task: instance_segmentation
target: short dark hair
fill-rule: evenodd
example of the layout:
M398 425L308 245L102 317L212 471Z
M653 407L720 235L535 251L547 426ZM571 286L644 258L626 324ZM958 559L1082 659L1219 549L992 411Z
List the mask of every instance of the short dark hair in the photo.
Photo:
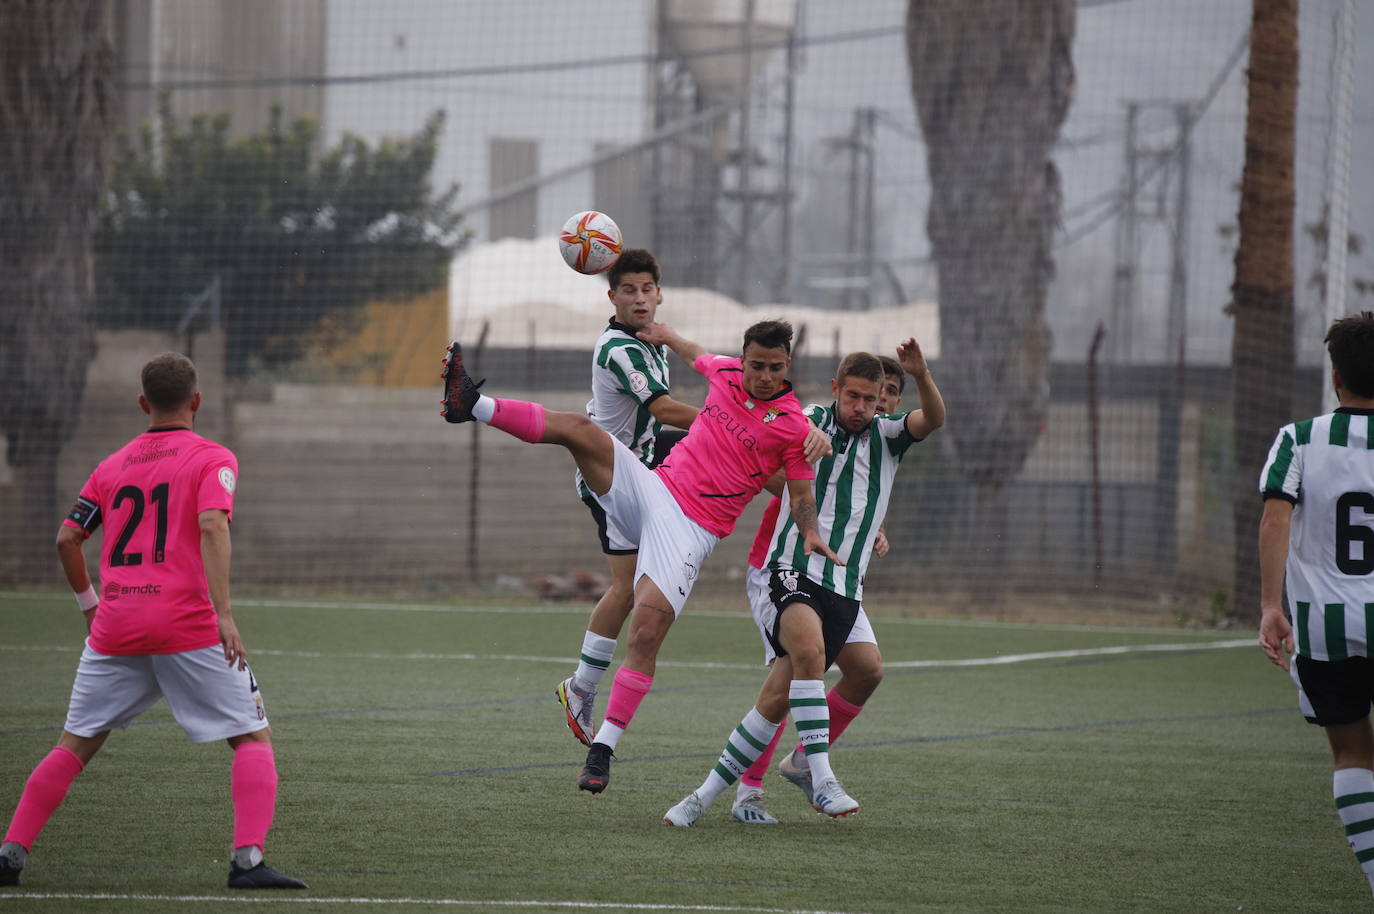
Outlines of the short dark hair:
M174 352L164 352L146 363L142 370L141 377L143 394L153 408L161 412L169 412L177 410L189 403L197 390L197 374L193 363L184 355Z
M846 377L855 377L874 382L881 387L884 376L883 366L878 357L866 352L854 352L845 356L840 363L836 375L836 380L842 387Z
M793 333L792 326L785 320L770 320L756 323L745 331L742 348L743 353L751 342L768 349L777 348L783 348L790 356Z
M1330 327L1324 339L1334 368L1339 372L1344 387L1359 398L1374 398L1374 312L1364 311L1358 314L1336 320Z
M904 391L905 381L905 372L898 361L890 356L881 355L877 357L881 364L885 376L893 376L897 377L899 394Z
M631 273L648 273L652 275L655 283L659 283L661 278L660 266L654 254L647 249L637 248L625 248L614 265L608 270L607 275L609 286L613 289L617 287L624 275Z

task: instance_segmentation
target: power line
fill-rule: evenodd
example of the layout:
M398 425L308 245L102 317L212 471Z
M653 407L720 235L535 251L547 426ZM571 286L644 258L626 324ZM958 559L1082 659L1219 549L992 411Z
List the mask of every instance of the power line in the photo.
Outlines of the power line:
M238 78L193 79L187 80L124 82L118 88L128 91L172 91L227 88L266 88L270 87L356 85L429 80L446 80L654 64L675 60L741 55L747 50L744 44L669 55L655 54L634 54L536 63L506 64L425 70L409 70L347 75L297 75ZM817 46L885 38L905 34L905 24L802 38L751 42L748 47L750 54L784 49L792 44L799 46Z
M1199 122L1242 57L1249 43L1250 31L1247 26L1236 46L1208 87L1201 100L1191 109L1186 128L1179 131L1178 138L1167 156L1162 156L1151 161L1138 181L1139 186L1145 186L1164 166L1165 161L1177 156L1190 129ZM1076 230L1069 232L1054 246L1056 250L1068 247L1090 234L1119 212L1125 202L1123 198L1117 198L1114 203Z

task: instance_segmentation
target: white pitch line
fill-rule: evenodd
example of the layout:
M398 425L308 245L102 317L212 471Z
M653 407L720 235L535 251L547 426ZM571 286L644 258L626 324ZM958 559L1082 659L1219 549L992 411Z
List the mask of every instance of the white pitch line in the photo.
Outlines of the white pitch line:
M0 901L15 900L88 900L185 903L192 902L254 904L373 904L527 908L558 908L600 910L627 910L703 912L735 912L739 914L860 914L860 912L847 912L790 908L640 903L587 902L564 900L505 900L343 897L261 896L221 896L96 893L0 893Z
M516 604L456 604L290 600L235 598L235 604L256 607L275 607L291 609L357 610L391 612L426 612L446 614L498 614L584 615L591 611L586 605ZM872 619L883 625L895 624L952 627L997 628L1054 632L1085 632L1135 634L1168 634L1180 637L1210 637L1212 633L1145 626L1099 626L1087 624L1061 623L1013 622L996 620L873 615ZM49 599L61 602L69 600L65 594L41 592L0 591L0 599ZM746 611L692 610L691 615L697 617L723 619L752 619Z
M1256 646L1256 640L1250 638L1202 642L1125 645L1001 655L973 658L896 661L884 661L886 669L899 669L994 666L1045 660L1128 654L1230 649ZM575 664L577 658L528 655L414 652L405 653L300 651L272 649L249 650L249 654L300 659L333 659L399 661L435 661L518 662L564 664ZM711 669L757 671L763 667L763 663L749 664L660 660L658 666L691 669ZM0 651L79 653L79 648L71 645L0 645Z
M924 661L883 661L887 669L898 668L954 667L1000 665L1039 660L1071 658L1134 653L1167 652L1255 647L1258 643L1252 638L1196 643L1176 643L1120 646L1004 655L988 658L978 658Z

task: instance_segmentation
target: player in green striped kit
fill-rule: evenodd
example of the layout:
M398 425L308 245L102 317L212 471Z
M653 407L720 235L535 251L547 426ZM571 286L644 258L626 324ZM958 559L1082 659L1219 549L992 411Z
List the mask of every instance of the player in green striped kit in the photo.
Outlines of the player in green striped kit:
M830 717L822 676L846 644L856 624L868 625L861 604L863 575L886 512L897 465L913 442L923 439L944 423L944 403L914 337L898 346L899 363L914 379L922 408L902 415L874 415L884 377L882 361L869 353L852 353L842 361L832 382L833 405L808 407L807 415L817 427L831 435L833 454L817 464L814 487L821 532L844 565L828 560L817 562L802 549L790 515L778 516L762 567L750 568L750 597L755 620L764 636L771 669L754 706L727 738L726 746L703 784L665 814L665 824L690 827L721 791L735 783L769 746L790 710L808 762L805 773L813 808L834 818L855 812L859 805L840 788L821 792L817 786L835 779L828 758ZM763 818L741 821L776 822L763 810Z
M673 437L663 434L663 424L687 429L700 410L669 397L669 368L664 348L640 340L636 334L653 322L662 299L659 264L650 250L627 248L608 273L610 300L616 311L594 347L592 365L592 398L586 405L587 416L608 433L622 442L648 467L661 461ZM618 636L631 610L638 546L619 530L584 483L580 471L576 475L577 492L594 517L613 581L590 615L576 673L558 685L554 693L564 708L567 726L582 743L591 745L595 695L612 657Z
M1261 475L1260 486L1265 502L1259 533L1262 615L1258 640L1269 659L1289 672L1298 687L1300 709L1309 722L1324 727L1333 755L1333 796L1349 843L1368 881L1374 889L1374 731L1369 717L1374 695L1374 670L1369 641L1374 622L1374 311L1334 321L1325 338L1332 363L1331 379L1341 405L1333 412L1288 425L1280 430ZM1282 608L1285 575L1291 621Z

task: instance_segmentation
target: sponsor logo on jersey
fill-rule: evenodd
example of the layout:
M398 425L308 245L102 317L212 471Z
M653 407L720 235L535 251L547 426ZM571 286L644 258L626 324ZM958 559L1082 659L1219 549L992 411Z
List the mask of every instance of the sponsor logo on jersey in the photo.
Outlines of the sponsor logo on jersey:
M218 479L222 487L230 494L234 493L236 486L236 477L233 471L230 467L226 466L220 469L218 473Z
M157 584L133 585L122 585L112 582L103 586L103 599L107 601L113 601L122 596L133 595L157 595L161 593L161 585Z
M734 436L746 449L757 449L757 442L745 423L735 418L717 404L708 404L699 415L715 421L726 434Z
M162 448L158 441L144 441L141 452L127 455L121 467L125 469L133 465L143 464L157 461L169 457L178 456L179 448Z

